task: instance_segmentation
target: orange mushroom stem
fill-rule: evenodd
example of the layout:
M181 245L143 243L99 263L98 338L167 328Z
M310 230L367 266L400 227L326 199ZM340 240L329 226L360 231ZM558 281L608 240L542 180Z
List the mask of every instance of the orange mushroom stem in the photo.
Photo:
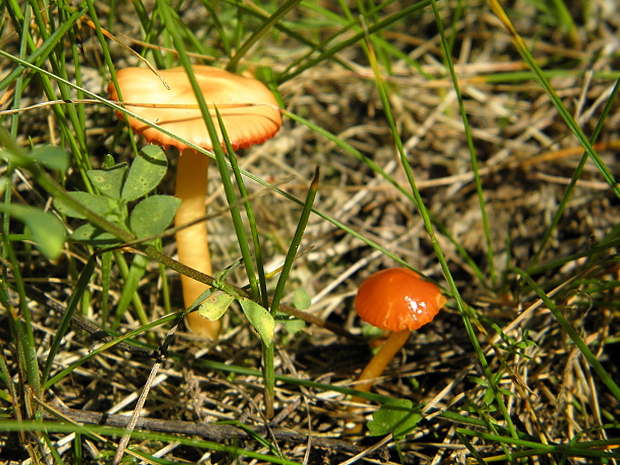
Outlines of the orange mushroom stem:
M391 332L386 341L379 349L361 373L355 386L355 389L362 392L369 392L374 384L376 379L382 375L388 365L391 361L405 344L411 335L411 331L407 329L396 332ZM360 397L356 397L354 401L363 402Z
M374 273L361 284L355 299L355 306L360 318L376 327L385 330L392 331L387 340L364 369L358 379L355 389L364 392L368 392L374 384L376 379L381 376L387 366L407 341L412 331L418 329L431 321L447 301L445 297L437 286L421 279L417 273L405 268L392 268ZM364 403L363 399L355 397L354 401Z
M150 142L165 147L174 146L181 152L177 169L176 194L182 201L175 219L176 226L183 226L206 216L206 199L210 158L188 147L183 141L187 141L206 150L212 150L214 145L209 135L192 86L184 68L180 67L155 73L146 68L126 68L116 72L120 93L112 83L107 87L111 99L119 101L122 93L123 104L126 109L170 132L181 140L174 139L157 128L117 111L118 117L129 122L134 132L142 135ZM274 136L282 123L276 100L271 91L259 81L207 66L193 66L193 72L205 100L210 107L217 106L224 122L229 139L234 150L261 143ZM179 261L196 270L212 276L212 265L208 246L206 221L181 229L176 236ZM190 330L200 336L215 340L220 330L220 322L207 320L195 312L188 315L186 322ZM186 276L182 276L184 306L190 306L209 287L205 284L198 282ZM220 129L216 125L219 140L214 143L222 146L223 140Z
M205 200L208 186L208 171L210 163L210 158L190 148L182 151L180 155L177 167L177 180L175 190L175 195L182 200L175 217L175 227L187 225L201 218L205 218L207 212ZM177 250L179 261L187 266L210 276L213 274L212 264L208 242L208 234L206 220L178 230L176 234ZM208 321L197 312L191 312L186 317L187 326L197 335L210 339L216 339L221 327L220 321ZM200 295L206 290L208 286L185 275L181 275L183 299L186 308L193 304Z

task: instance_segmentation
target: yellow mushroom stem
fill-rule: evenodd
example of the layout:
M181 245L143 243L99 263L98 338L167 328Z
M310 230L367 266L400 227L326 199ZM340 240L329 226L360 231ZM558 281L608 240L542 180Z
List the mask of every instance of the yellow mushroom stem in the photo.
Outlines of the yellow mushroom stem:
M397 332L391 332L388 338L364 369L360 375L357 382L354 387L357 391L369 392L375 382L383 373L387 366L407 341L411 333L410 329ZM364 404L365 400L359 397L354 397L352 401Z
M407 341L411 333L410 329L390 333L388 338L364 369L360 375L357 382L353 387L357 390L363 392L369 392L375 382L383 373L387 366ZM349 434L357 434L361 433L363 427L363 423L358 423L347 430ZM354 404L364 404L366 399L356 396L351 399ZM356 410L356 405L351 405L348 410L352 412Z
M188 147L180 155L178 163L175 194L182 201L175 218L175 226L179 227L206 216L206 206L205 201L208 184L208 173L210 158ZM208 275L212 276L212 267L208 241L206 220L177 231L176 238L179 261L185 265ZM221 326L220 321L211 321L201 316L196 311L187 316L186 321L188 327L194 334L211 339L217 339ZM187 309L209 286L182 274L182 283L184 304Z

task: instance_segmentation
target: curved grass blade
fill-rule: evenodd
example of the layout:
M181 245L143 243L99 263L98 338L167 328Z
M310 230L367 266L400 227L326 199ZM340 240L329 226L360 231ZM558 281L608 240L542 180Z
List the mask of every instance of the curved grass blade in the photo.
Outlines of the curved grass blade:
M522 276L529 287L536 292L537 296L543 301L545 305L552 313L562 328L569 336L598 375L602 381L608 388L615 398L620 402L620 388L580 336L568 321L564 315L556 306L546 293L534 280L526 271L513 266L512 270Z
M241 46L235 55L231 59L225 69L230 72L234 72L239 62L254 44L259 40L294 7L301 1L299 0L288 0L282 5L258 28L253 33Z
M512 38L515 47L535 74L539 82L542 86L560 115L583 147L605 180L610 186L617 197L620 198L620 186L603 161L593 148L592 145L566 107L546 76L540 68L523 40L500 4L497 0L487 0L488 3L492 10L502 23Z
M317 167L307 195L305 203L293 238L290 246L279 278L274 293L270 311L272 315L276 314L281 300L284 294L284 289L297 254L312 208L318 189L320 171ZM267 418L273 418L273 401L275 393L275 369L274 365L275 347L275 343L268 346L264 346L264 357L263 368L265 387L265 396L266 412Z

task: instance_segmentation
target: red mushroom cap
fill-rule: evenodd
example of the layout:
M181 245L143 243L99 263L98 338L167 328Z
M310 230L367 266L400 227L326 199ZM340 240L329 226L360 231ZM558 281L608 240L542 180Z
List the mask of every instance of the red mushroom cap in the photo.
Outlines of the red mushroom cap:
M398 332L407 329L411 331L416 330L430 322L445 304L447 300L436 285L421 279L417 273L405 268L391 268L374 273L363 282L359 288L355 301L355 307L360 317L365 321L380 329Z
M188 77L184 68L179 67L158 72L161 78L149 69L143 68L124 68L116 73L125 108L134 113L164 128L172 133L205 149L212 150L213 146ZM249 147L254 144L262 143L275 135L282 123L276 100L271 91L259 81L227 72L213 67L196 65L193 69L197 82L210 109L215 105L222 115L233 149ZM174 146L181 151L185 149L186 145L168 136L156 129L129 116L129 123L134 131L145 136L148 141L165 147ZM118 92L113 82L107 87L112 100L119 100ZM215 125L221 144L222 138L217 121ZM123 112L116 112L119 118L127 119ZM166 82L170 89L164 86L162 79Z

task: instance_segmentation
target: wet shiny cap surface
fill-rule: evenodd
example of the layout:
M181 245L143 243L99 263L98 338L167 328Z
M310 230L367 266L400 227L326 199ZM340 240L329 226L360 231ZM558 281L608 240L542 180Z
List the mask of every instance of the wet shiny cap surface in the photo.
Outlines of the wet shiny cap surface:
M355 306L360 318L378 328L391 331L416 330L430 322L445 304L447 300L436 285L421 279L417 273L405 268L390 268L373 274L362 283L355 299Z

